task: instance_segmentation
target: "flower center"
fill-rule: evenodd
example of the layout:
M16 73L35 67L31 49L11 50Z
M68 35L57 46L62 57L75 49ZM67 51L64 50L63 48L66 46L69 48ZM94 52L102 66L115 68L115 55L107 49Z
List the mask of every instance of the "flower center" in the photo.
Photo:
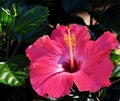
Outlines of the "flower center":
M78 64L77 61L74 60L74 67L75 68L71 69L71 66L69 62L64 62L62 63L62 67L63 67L65 71L72 73L73 73L79 70L81 66L81 65L80 61Z
M68 47L69 47L70 59L70 66L68 66L72 69L70 70L74 70L74 64L73 51L73 47L75 44L75 39L76 41L75 36L75 35L71 33L70 34L70 30L68 26L67 28L67 32L69 33L65 34L64 35L64 40Z

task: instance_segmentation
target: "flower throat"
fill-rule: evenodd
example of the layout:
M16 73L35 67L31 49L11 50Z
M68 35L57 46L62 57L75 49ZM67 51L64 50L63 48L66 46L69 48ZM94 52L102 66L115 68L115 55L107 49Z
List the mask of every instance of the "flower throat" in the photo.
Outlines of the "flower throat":
M75 36L75 35L71 33L69 27L67 27L67 34L64 34L64 40L68 47L69 47L70 59L70 69L73 70L74 70L74 65L76 64L74 64L73 51L73 47L75 44L75 39L76 41Z

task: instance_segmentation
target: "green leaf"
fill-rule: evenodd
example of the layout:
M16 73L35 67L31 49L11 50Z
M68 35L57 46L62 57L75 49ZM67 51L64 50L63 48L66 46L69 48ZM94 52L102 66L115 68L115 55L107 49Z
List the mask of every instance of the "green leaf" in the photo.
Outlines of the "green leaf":
M40 6L38 6L25 12L16 22L14 30L16 38L17 38L19 42L21 41L23 37L25 37L34 31L38 29L39 29L39 28L43 23L44 25L45 20L46 21L48 14L48 9L44 7Z
M115 65L120 65L120 49L118 49L113 51L112 52L110 55L110 58Z
M0 22L0 36L2 32L2 24Z
M16 4L15 3L13 4L12 5L10 9L10 12L11 16L16 17L17 15Z
M112 51L110 55L110 58L114 64L115 67L114 68L112 75L112 77L120 77L120 49L118 49L113 51Z
M6 14L7 11L7 9L5 13L5 11L1 11L0 14L0 21L2 25L2 27L3 25L6 30L7 28L7 31L10 30L11 26L12 28L13 18L13 17L7 13ZM4 10L5 10L5 9L4 8Z
M114 71L113 69L112 77L120 77L120 65L116 65L118 66L115 66Z
M37 39L47 33L48 29L48 21L45 21L40 27L40 28L35 31L34 31L22 39L25 41L23 42L32 43Z
M11 58L6 62L0 62L0 83L1 83L11 86L23 86L25 82L25 80L28 76L28 69L27 67L29 62L27 58L23 55L19 55Z
M11 86L20 85L19 81L18 81L12 72L9 68L8 65L4 62L0 62L0 83L6 84Z

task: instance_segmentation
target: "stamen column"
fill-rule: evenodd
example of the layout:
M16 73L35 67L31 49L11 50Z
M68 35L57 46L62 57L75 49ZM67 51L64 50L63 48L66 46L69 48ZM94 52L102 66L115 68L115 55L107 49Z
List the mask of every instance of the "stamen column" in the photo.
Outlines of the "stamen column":
M70 65L72 71L74 68L74 60L73 51L73 47L75 43L75 36L74 35L70 33L70 30L68 26L67 29L68 33L66 35L65 33L64 40L67 45L68 45L70 54Z

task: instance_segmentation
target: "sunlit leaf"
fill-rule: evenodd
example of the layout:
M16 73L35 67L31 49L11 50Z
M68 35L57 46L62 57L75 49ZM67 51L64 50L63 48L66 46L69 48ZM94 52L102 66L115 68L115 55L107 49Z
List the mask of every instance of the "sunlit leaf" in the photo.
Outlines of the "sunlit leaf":
M7 64L4 62L0 62L0 83L6 84L12 86L20 85L19 81L18 81L12 72L9 68Z
M110 58L111 60L114 64L114 68L112 73L112 77L120 77L120 49L118 49L113 51L112 51L110 55Z
M114 63L114 64L119 65L120 65L120 49L116 50L115 50L111 53L110 58Z
M2 25L2 27L3 25L6 30L7 28L7 31L11 29L12 28L13 20L12 16L9 14L8 14L7 10L3 11L0 11L0 21ZM6 11L6 12L5 13L5 11Z
M6 62L0 62L0 83L1 83L11 86L23 86L25 82L25 80L28 76L28 71L27 67L28 65L28 61L26 57L22 55L18 55L20 56L16 56L11 58Z

